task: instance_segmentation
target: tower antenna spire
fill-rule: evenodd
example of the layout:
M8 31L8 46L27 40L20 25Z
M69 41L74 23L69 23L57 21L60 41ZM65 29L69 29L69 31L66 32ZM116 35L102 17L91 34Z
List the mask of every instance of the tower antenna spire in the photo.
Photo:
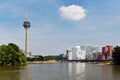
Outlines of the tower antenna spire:
M28 14L26 14L25 20L28 21Z

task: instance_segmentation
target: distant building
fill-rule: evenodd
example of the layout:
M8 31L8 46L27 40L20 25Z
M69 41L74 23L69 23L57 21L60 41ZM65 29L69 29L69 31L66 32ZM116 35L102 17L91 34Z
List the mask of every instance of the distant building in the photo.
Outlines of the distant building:
M102 52L105 57L105 59L112 59L112 56L113 46L109 45L108 46L102 47Z
M74 46L76 47L72 47L72 49L66 51L68 60L78 60L85 59L92 60L93 59L93 55L91 54L98 52L99 52L99 47L97 46Z
M93 53L95 53L99 52L99 46L95 45L90 45L92 46L80 46L85 49L86 53L86 57L85 58L89 60L93 60L94 58Z
M69 48L69 50L66 50L67 55L67 59L70 60L72 60L72 52Z
M101 53L103 52L98 52L98 55L97 60L105 60L105 56Z
M80 55L80 59L85 59L86 51L81 49Z
M80 60L80 53L81 51L80 46L76 46L72 48L72 56L73 60Z
M92 55L93 58L91 59L96 60L98 59L98 52L94 53Z

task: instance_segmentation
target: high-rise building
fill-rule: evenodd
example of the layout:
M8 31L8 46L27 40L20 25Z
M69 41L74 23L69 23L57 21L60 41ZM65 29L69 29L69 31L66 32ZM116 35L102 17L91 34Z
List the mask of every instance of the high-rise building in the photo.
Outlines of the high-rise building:
M27 17L23 24L23 26L25 29L25 49L26 57L30 57L29 47L28 38L28 30L30 27L30 21L29 23L28 19Z

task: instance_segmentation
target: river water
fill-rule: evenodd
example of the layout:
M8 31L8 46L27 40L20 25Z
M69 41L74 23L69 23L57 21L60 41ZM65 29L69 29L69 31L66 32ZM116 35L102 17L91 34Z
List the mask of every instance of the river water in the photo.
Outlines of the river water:
M99 64L82 63L60 63L56 64L29 64L25 66L17 67L19 66L9 67L0 67L0 80L120 80L120 67L118 66L105 65Z

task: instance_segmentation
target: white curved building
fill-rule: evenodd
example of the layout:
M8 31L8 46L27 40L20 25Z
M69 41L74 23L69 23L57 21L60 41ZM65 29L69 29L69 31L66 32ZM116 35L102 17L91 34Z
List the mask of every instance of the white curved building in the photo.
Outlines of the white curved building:
M80 55L80 59L85 59L86 51L87 50L81 50Z
M72 54L73 60L80 60L80 53L81 51L80 46L76 46L72 48Z

